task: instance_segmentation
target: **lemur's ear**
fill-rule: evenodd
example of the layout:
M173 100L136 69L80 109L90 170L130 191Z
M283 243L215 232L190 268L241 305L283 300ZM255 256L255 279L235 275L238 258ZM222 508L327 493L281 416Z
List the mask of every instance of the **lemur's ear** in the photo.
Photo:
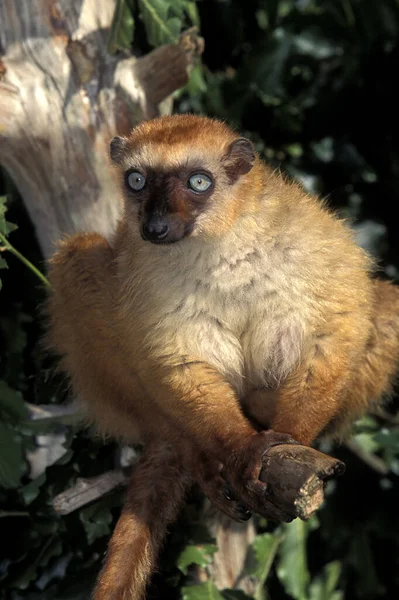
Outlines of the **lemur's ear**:
M117 164L121 164L127 144L128 140L127 138L123 137L116 136L111 140L110 145L110 156L112 161Z
M239 138L231 143L225 155L223 160L226 172L231 183L235 183L241 175L248 173L253 167L256 157L255 151L252 142L246 138Z

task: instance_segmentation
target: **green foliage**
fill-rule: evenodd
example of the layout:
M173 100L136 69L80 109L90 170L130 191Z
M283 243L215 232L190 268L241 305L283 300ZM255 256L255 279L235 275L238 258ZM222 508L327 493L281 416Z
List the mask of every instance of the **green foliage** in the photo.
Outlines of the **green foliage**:
M257 535L252 546L252 564L247 570L248 573L255 576L257 580L257 587L254 596L255 600L265 600L266 596L265 588L264 587L274 561L278 549L284 537L276 532L274 534L266 533Z
M19 484L20 479L26 470L26 465L24 459L22 444L20 436L6 425L0 422L0 486L6 488L16 488Z
M208 581L208 582L197 585L182 588L182 600L223 600L222 594L220 593L212 582L213 581Z
M104 536L109 536L111 532L111 526L113 519L110 510L115 504L115 499L111 496L103 499L80 510L79 517L84 527L88 544L91 545L95 540Z
M5 196L0 196L0 234L6 237L13 231L18 227L13 224L6 221L5 216L7 210L6 205L7 196L3 195Z
M46 287L50 286L47 280L43 275L34 265L19 252L14 247L8 240L8 235L17 228L17 226L5 220L6 206L6 196L0 197L0 245L0 251L9 251L28 267L42 282ZM0 268L8 268L7 262L3 259L0 260ZM0 290L2 283L0 279Z
M335 561L330 563L326 564L320 575L316 576L309 587L309 600L343 600L343 592L336 590L341 572L341 565L339 561Z
M134 39L137 17L141 20L144 26L148 44L154 47L164 44L177 42L179 35L183 29L191 25L199 26L199 18L196 3L191 0L117 0L115 11L108 44L108 50L112 53L119 51L130 51Z
M200 23L206 46L203 62L194 67L187 87L175 94L175 110L200 112L226 119L253 140L257 150L274 166L283 168L311 191L324 195L341 214L354 220L359 241L380 259L381 271L398 280L399 250L395 199L399 197L399 153L395 77L399 56L399 5L397 0L231 0L195 3L189 0L118 0L109 40L110 52L130 52L132 45L142 53L160 44L174 42L185 27ZM41 330L37 309L45 296L34 275L10 249L9 234L16 228L6 221L5 196L0 197L1 275L4 283L0 301L0 599L9 600L80 600L87 599L120 509L123 493L117 491L61 519L51 508L52 498L74 484L77 478L95 476L115 466L115 445L105 445L77 426L75 416L59 415L53 408L63 404L67 385L52 374L52 365L38 347ZM316 521L278 526L260 521L245 571L257 581L254 600L374 600L399 596L397 507L399 496L399 422L395 416L396 400L379 415L369 416L356 425L352 447L326 448L347 462L347 474L328 488L326 502ZM148 597L195 600L249 600L249 596L238 590L217 591L213 583L193 584L191 575L196 565L207 569L216 547L198 524L198 500L194 499L173 529L161 559L161 571ZM12 236L13 245L36 265L41 261L22 203L13 194L8 198L9 216L21 226ZM0 174L0 194L11 191Z
M3 246L4 242L4 238L8 237L9 233L13 230L14 226L6 221L5 217L6 209L6 196L0 196L0 244L2 244L0 247L0 251L4 251L5 247ZM0 269L8 269L8 265L5 259L0 254ZM2 287L2 282L0 278L0 291Z
M111 54L115 54L118 51L129 51L134 37L135 22L133 14L133 10L134 4L133 0L117 0L108 42L108 50Z
M307 540L309 532L313 529L318 527L317 521L314 517L312 520L306 523L297 519L290 524L282 525L283 534L283 538L279 553L279 558L277 568L277 574L287 593L296 600L306 600L308 597L308 591L310 579L310 575L307 563Z
M187 574L189 566L194 564L204 568L212 562L213 555L217 550L216 544L203 544L201 545L187 545L180 555L177 562L177 566L183 574Z
M141 12L141 17L145 25L148 40L151 45L155 46L167 43L176 43L180 30L182 14L180 10L182 6L181 1L173 2L166 2L163 0L138 0Z
M28 418L29 412L20 392L9 387L5 381L0 380L0 417L1 421L7 421L13 424Z

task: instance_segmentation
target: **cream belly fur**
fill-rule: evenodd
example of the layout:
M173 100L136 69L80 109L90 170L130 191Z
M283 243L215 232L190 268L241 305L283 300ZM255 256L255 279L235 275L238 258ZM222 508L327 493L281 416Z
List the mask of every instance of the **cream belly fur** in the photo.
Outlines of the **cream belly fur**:
M181 360L199 360L210 364L223 374L241 397L254 387L274 386L284 380L299 362L306 342L306 334L312 331L315 313L306 295L307 286L302 284L301 270L295 261L287 262L288 253L285 246L277 243L275 238L265 239L265 232L258 232L248 239L249 223L241 223L245 227L247 244L237 244L234 239L240 230L232 232L223 239L207 244L191 239L183 243L181 248L160 248L156 259L151 262L139 256L147 251L147 246L141 247L137 257L139 265L151 264L151 273L140 272L140 281L152 281L151 288L141 285L134 302L151 308L146 315L149 332L146 341L153 356L159 359L172 355L181 357ZM170 343L160 345L159 340L169 340ZM257 235L262 236L262 244L255 239ZM154 254L154 247L149 250Z

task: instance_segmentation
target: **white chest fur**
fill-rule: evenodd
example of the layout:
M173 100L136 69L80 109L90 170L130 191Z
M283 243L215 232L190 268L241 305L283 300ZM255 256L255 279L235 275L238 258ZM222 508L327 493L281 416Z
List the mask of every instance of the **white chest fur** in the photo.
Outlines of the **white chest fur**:
M231 383L240 395L250 386L274 385L285 378L299 361L309 320L309 310L296 266L287 260L287 255L271 244L261 250L255 245L246 249L232 243L224 248L216 247L205 253L200 244L196 252L194 243L188 256L184 252L177 258L153 263L151 276L152 286L148 292L154 301L148 341L153 352L167 355L178 354L183 360L187 357L205 361L218 369Z

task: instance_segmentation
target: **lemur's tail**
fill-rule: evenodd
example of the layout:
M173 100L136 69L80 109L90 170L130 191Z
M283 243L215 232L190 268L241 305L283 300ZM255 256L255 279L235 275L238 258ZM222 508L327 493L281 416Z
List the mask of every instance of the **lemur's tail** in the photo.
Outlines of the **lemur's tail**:
M182 464L181 454L168 443L153 443L147 447L137 466L133 470L129 484L126 502L109 544L107 555L93 595L93 600L109 600L113 598L120 600L140 600L145 597L145 592L148 581L156 565L159 549L163 541L169 524L174 521L183 502L185 493L191 482L189 473Z

